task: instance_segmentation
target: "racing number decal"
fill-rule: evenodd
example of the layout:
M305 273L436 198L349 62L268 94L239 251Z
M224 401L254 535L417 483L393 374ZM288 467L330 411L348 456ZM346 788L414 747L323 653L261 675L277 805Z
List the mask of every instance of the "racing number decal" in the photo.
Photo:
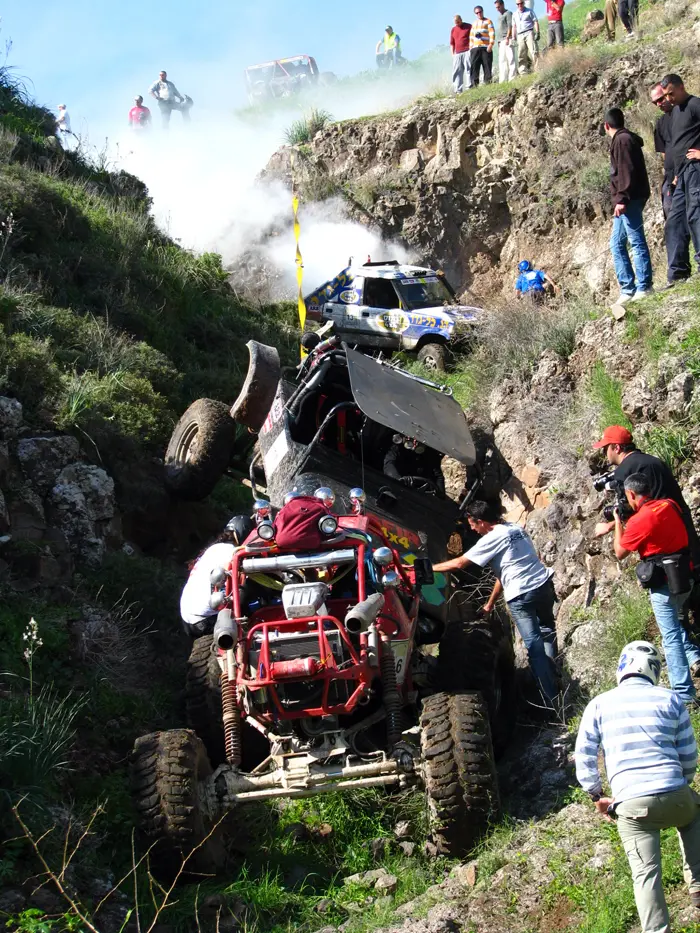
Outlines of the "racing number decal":
M399 685L403 683L406 675L407 659L409 648L409 642L407 639L395 640L390 643L395 657L395 666L397 682Z

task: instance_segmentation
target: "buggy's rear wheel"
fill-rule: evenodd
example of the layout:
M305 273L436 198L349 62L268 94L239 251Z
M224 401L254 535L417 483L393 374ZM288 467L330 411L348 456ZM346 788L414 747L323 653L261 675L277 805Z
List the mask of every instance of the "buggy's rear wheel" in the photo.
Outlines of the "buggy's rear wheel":
M479 693L441 693L428 697L424 702L420 720L423 771L432 837L440 853L454 857L464 857L484 835L499 815L500 803L487 706Z
M210 494L230 463L234 448L236 435L236 424L225 404L215 400L202 398L190 405L176 425L167 448L165 458L165 485L174 494L183 499L200 500Z
M211 875L223 868L226 858L221 825L215 828L201 808L197 784L211 774L211 766L203 744L193 731L179 729L145 735L136 740L130 759L132 795L137 813L140 832L150 849L151 869L162 878L173 880L184 864L183 875Z

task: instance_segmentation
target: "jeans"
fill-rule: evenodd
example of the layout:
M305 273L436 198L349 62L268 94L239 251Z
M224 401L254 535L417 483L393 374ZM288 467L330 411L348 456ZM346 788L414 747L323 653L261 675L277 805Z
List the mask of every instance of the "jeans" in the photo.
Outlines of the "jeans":
M635 295L635 270L636 272L636 289L646 290L652 287L652 271L651 260L643 226L643 201L630 201L624 213L614 218L610 246L617 278L622 294ZM628 241L634 261L634 272L628 254Z
M681 620L682 608L690 593L673 596L669 593L668 586L650 588L649 593L653 611L661 635L671 687L685 703L695 699L696 691L690 673L690 666L700 661L700 649L690 640Z
M183 102L179 102L172 99L164 100L158 99L158 104L164 127L169 126L172 111L176 110L181 112L184 121L190 121L189 107Z
M636 25L638 14L638 0L618 0L618 13L621 21L627 33L632 32Z
M517 34L517 50L518 70L519 74L525 74L534 69L538 59L538 43L532 30L521 34Z
M698 796L687 784L679 789L656 795L630 799L615 806L618 830L632 872L635 900L641 923L642 933L671 933L670 921L662 884L660 830L672 827L677 828L683 863L684 878L691 894L700 891L700 813Z
M501 40L498 47L499 82L504 83L515 78L517 70L517 63L515 53L515 47L513 41Z
M508 601L507 605L528 652L528 657L531 669L539 684L545 698L552 703L558 692L556 683L554 661L557 655L556 632L553 611L555 596L553 584L550 580L541 586Z
M471 88L470 63L470 55L469 51L453 54L453 63L452 80L455 93L461 93L466 88Z
M491 83L492 77L493 51L489 52L486 47L478 47L470 50L470 68L471 84L475 87L479 85L479 74L483 68L483 81L485 85Z
M563 21L554 21L548 23L548 50L555 46L564 47L564 36Z

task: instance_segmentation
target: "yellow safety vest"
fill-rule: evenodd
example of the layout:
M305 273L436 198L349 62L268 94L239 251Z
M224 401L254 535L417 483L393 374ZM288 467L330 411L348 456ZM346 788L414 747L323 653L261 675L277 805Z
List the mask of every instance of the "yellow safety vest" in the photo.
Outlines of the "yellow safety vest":
M385 32L384 41L384 48L385 52L392 50L397 47L398 41L398 35L394 32L388 37Z

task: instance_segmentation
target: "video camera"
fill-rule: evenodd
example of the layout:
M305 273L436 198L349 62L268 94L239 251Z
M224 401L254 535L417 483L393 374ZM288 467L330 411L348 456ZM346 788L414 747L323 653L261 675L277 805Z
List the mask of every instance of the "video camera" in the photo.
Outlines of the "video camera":
M632 516L633 512L627 501L624 488L624 483L614 477L614 470L596 477L593 481L593 485L596 491L601 492L606 490L612 493L615 497L615 504L606 504L603 508L603 516L606 522L610 522L614 520L614 513L616 509L623 522Z

